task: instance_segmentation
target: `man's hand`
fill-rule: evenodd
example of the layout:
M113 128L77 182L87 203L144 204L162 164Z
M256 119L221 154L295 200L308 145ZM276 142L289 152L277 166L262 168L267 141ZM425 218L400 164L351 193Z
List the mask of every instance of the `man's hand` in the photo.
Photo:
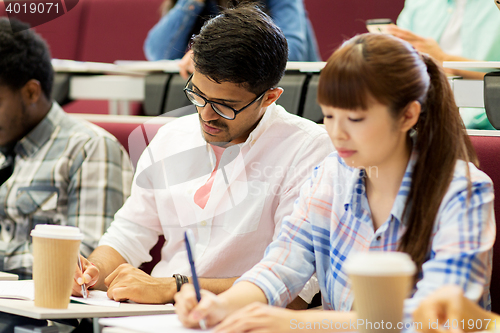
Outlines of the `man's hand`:
M99 269L90 262L87 259L80 255L80 259L82 264L82 269L79 268L77 263L76 266L74 280L72 291L72 296L78 296L82 297L81 285L84 284L87 289L94 286L98 280L99 276Z
M103 281L108 288L107 292L108 298L118 301L130 300L137 303L160 304L165 304L173 301L173 297L177 290L174 278L154 278L142 271L128 264L121 264Z
M201 290L201 300L198 304L194 287L192 284L184 284L179 292L175 294L175 310L180 320L185 327L198 328L200 319L205 319L207 327L212 327L220 322L224 318L227 316L226 306L222 302L221 298L210 292L205 290Z
M387 33L391 34L408 42L413 45L414 48L420 52L428 54L441 64L447 60L448 56L440 47L438 43L434 39L430 38L425 38L415 34L411 31L400 28L395 25L387 25Z
M234 332L249 332L272 333L293 332L294 330L291 324L293 319L297 319L301 312L271 306L261 303L256 302L245 307L230 315L225 319L215 329L214 333L221 332L231 333Z
M179 65L180 70L179 72L181 76L182 77L187 80L189 77L194 71L194 62L192 58L193 54L193 50L189 50L183 57L179 63L178 65Z
M495 319L494 315L482 309L476 304L465 297L461 288L454 285L449 285L439 289L421 302L418 308L414 311L413 316L414 322L422 323L423 332L435 332L444 333L448 332L455 333L484 330L491 319ZM448 322L449 330L442 326ZM435 326L428 323L436 323L440 324ZM453 322L458 323L458 327L452 324ZM481 326L478 326L479 322L481 322ZM493 325L492 321L489 325Z

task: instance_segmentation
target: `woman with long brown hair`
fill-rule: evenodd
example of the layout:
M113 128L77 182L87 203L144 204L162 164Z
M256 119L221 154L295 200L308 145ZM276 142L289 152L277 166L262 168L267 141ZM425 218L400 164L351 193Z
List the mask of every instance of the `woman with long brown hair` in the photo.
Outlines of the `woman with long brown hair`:
M453 283L465 291L466 296L488 309L492 248L495 236L492 181L477 168L477 160L454 101L452 92L442 69L433 59L414 50L410 44L392 36L365 34L350 39L331 56L321 74L318 90L318 100L322 108L326 128L337 151L322 162L303 186L292 215L283 220L281 232L277 240L270 244L262 261L238 280L233 287L218 296L206 292L198 305L190 285L175 296L177 313L185 326L196 326L201 318L211 326L221 323L215 330L224 332L251 331L268 332L297 331L300 322L343 322L356 321L356 314L352 311L353 297L344 267L345 260L354 253L373 251L399 251L408 253L418 267L413 293L404 305L407 320L420 301L434 290L447 283ZM270 307L261 303L283 306L292 300L315 271L321 288L323 308L336 311L306 311L298 312ZM344 332L354 327L341 327Z

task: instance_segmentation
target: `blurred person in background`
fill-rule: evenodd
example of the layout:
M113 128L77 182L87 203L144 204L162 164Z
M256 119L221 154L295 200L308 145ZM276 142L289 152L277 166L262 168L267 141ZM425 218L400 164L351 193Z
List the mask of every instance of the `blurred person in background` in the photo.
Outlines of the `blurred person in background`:
M45 41L25 24L2 16L0 20L0 271L18 274L20 279L32 279L33 258L30 231L38 224L51 224L77 226L84 235L79 251L86 256L91 253L130 193L132 177L132 167L127 152L113 136L101 128L86 121L77 119L67 114L51 97L54 76L49 49ZM47 321L0 313L0 332L13 332L15 325L27 325L46 326Z
M289 49L288 60L293 61L321 61L316 40L312 26L309 20L302 0L265 0L259 1L241 0L165 0L162 6L162 18L149 32L144 45L144 52L148 60L175 59L182 59L180 66L182 76L187 79L188 75L193 72L192 52L188 51L191 35L198 34L203 23L211 17L219 14L221 8L233 7L242 2L252 2L262 6L276 24L283 32L287 40ZM244 31L238 31L242 35Z
M22 278L31 279L32 261L30 231L38 224L59 224L79 227L84 236L81 246L81 253L87 255L91 253L113 219L114 215L123 204L130 193L132 177L132 168L127 152L113 136L101 128L84 120L78 120L67 114L51 97L53 74L50 52L45 41L25 24L11 19L0 18L0 255L0 270L17 274Z
M389 26L387 32L409 42L419 51L430 55L439 62L448 61L500 61L500 15L493 0L406 0L404 7L397 20L397 25ZM467 128L476 129L494 129L487 119L484 109L480 108L461 108L461 114ZM484 73L463 70L445 69L448 74L457 75L469 79L483 79Z

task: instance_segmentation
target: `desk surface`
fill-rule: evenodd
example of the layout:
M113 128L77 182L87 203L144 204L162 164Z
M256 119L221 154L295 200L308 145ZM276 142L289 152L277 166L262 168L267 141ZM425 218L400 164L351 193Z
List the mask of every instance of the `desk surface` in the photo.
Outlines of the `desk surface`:
M129 303L123 303L118 307L106 307L72 303L69 304L68 309L52 309L35 307L33 301L5 299L0 299L0 311L13 314L36 319L61 319L80 318L115 317L145 315L164 314L175 313L174 308L172 304L162 305L137 304Z
M18 275L9 273L1 272L0 273L0 281L7 281L18 280Z
M500 70L500 61L443 61L443 67L448 68L460 69L467 70L475 70L489 72L496 71Z
M116 327L104 327L101 332L102 333L138 333L138 331L132 330Z
M155 72L175 73L179 73L179 64L180 60L139 61L116 61L112 63L86 62L69 60L52 59L52 64L55 72L59 72L80 74L84 73L97 74L101 73L133 75L142 75ZM286 70L297 70L303 72L320 72L326 64L326 62L288 62L286 66Z

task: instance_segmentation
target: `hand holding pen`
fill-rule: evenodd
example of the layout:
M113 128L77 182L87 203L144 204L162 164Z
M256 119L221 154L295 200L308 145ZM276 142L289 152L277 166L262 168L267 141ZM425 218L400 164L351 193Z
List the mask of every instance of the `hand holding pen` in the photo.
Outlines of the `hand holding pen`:
M79 254L79 258L77 262L72 290L72 295L75 296L85 297L85 293L87 293L89 288L91 288L97 282L99 275L99 269L95 266L84 257Z
M84 282L81 285L81 290L83 298L88 298L88 292ZM83 274L84 272L82 266L81 257L82 256L78 255L78 267L82 273ZM79 278L80 280L79 282L78 279L77 278L77 283L80 282L83 282L83 278Z
M176 313L184 326L193 328L198 327L205 329L208 327L212 327L217 324L227 315L219 297L209 291L201 290L199 284L194 263L195 256L194 251L195 244L194 237L190 229L185 235L186 245L189 260L192 272L192 280L193 284L184 284L179 292L174 295Z
M195 259L195 250L194 252L195 247L194 236L192 230L188 229L185 233L185 243L187 251L188 259L190 264L192 276L192 281L195 291L198 304L201 300L200 288L196 271L195 266L194 257ZM202 329L206 330L206 323L204 319L199 319L199 325Z

